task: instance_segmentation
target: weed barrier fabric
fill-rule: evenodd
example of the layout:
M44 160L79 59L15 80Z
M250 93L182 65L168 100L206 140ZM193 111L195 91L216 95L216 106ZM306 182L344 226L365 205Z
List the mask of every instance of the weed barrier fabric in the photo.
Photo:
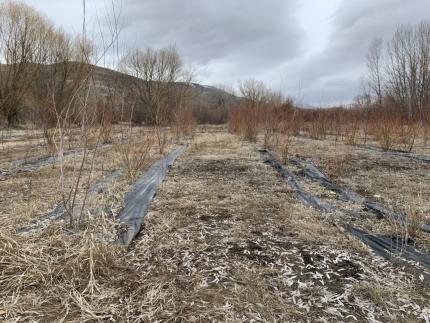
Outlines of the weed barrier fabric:
M17 231L20 234L28 234L38 229L43 227L47 227L51 222L58 220L67 218L67 212L65 208L63 203L56 206L53 210L39 218L26 227L22 228ZM123 169L118 169L97 182L89 189L88 193L88 197L94 196L102 192L107 186L111 184L116 180L123 175Z
M31 173L43 167L49 166L55 164L59 160L59 156L38 156L34 157L29 157L22 159L13 161L12 163L13 169L10 171L5 171L1 172L0 176L0 180L4 180L8 177L23 173ZM86 149L73 149L64 152L62 158L67 158L73 155L78 156L83 155ZM113 146L110 144L105 144L93 149L88 149L87 152L88 154L96 149L107 149Z
M326 188L339 194L340 198L343 200L352 202L357 203L362 203L366 200L358 194L340 186L334 183L329 179L318 169L313 165L305 162L299 159L291 159L291 162L299 167L303 170L305 176L317 181Z
M403 157L412 159L423 162L423 163L430 164L430 156L426 155L416 154L409 152L400 150L396 150L386 151L378 147L370 145L361 145L362 148L368 149L379 152L386 156L397 157Z
M145 216L149 208L151 202L161 184L165 178L170 168L178 157L183 154L186 148L185 146L181 146L170 153L163 159L156 162L134 185L132 191L126 194L125 201L125 206L120 215L120 223L125 224L128 228L126 232L125 231L115 243L118 244L128 246L134 238L139 232Z
M405 270L421 274L428 281L430 281L430 273L425 272L413 266L417 263L430 270L430 257L426 254L404 243L398 239L394 239L386 237L380 237L369 233L363 230L354 227L349 224L342 224L343 228L351 235L359 239L365 244L377 255L391 261L396 264L408 268ZM319 199L303 191L298 185L294 175L283 167L268 150L259 150L265 158L265 162L275 168L287 181L290 186L295 192L304 205L311 206L323 212L330 212L327 210L335 210L334 206L328 203L324 203ZM394 259L392 255L397 255L404 259ZM318 171L319 176L324 176L320 171ZM310 198L306 201L303 197Z
M426 254L420 251L405 243L400 239L378 236L369 233L363 230L355 228L349 225L344 225L345 230L351 234L359 239L373 250L375 254L389 260L393 259L393 255L400 255L405 259L413 262L414 263L418 263L425 268L430 269L430 257Z
M105 177L101 180L95 183L90 189L88 193L89 194L98 194L102 192L106 187L114 182L120 177L124 174L122 169L118 169Z
M303 204L324 212L331 212L335 209L330 205L325 203L316 197L309 194L302 190L298 184L295 175L283 167L276 159L273 154L266 150L260 150L260 152L264 158L264 162L269 165L276 169L277 172L281 174L282 177L286 179L288 184L292 190L296 193L298 197Z
M297 166L302 169L305 176L315 181L317 181L324 187L338 194L338 198L342 200L359 204L363 204L368 209L374 213L380 218L387 216L403 225L407 225L407 216L405 213L391 210L380 203L364 197L357 193L349 190L334 183L315 166L305 161L295 158L290 160L292 164ZM430 233L430 226L427 224L420 224L419 227L424 232Z

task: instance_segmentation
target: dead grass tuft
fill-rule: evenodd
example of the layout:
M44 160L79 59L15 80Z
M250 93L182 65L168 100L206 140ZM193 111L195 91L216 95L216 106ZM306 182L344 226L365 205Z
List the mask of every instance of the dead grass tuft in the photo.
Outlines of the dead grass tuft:
M64 230L58 225L54 225L37 235L27 238L20 237L10 234L0 233L0 262L2 266L2 274L0 278L0 286L2 299L7 318L19 317L22 319L27 317L33 320L50 320L64 318L80 317L84 320L99 319L104 319L109 317L98 315L96 309L99 304L101 308L107 307L102 303L109 297L113 297L112 290L106 289L106 281L117 275L120 267L119 259L123 253L123 249L111 246L111 240L116 234L116 226L114 222L102 215L96 217L88 215L82 231L72 234Z

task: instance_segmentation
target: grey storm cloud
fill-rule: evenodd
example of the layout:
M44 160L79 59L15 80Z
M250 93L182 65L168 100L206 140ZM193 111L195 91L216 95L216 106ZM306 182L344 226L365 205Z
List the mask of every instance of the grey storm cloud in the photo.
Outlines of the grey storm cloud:
M350 102L360 89L360 81L365 71L365 55L369 45L375 37L389 39L399 24L414 24L430 18L430 0L424 0L216 0L112 0L118 10L121 6L121 44L124 49L165 46L175 44L186 62L197 68L200 82L212 84L224 83L233 86L236 81L251 78L261 79L277 90L281 89L284 93L298 98L305 103L315 105L325 105ZM74 32L79 31L82 20L82 1L56 0L23 0L44 13L56 23ZM96 25L97 18L103 20L104 12L109 12L111 0L87 0L88 21Z
M123 2L123 10L124 32L130 43L138 47L152 46L157 47L175 43L187 61L196 64L203 65L220 62L231 62L237 72L244 73L276 67L284 61L299 55L303 49L301 45L303 33L294 15L295 1L288 1L270 0L266 1L228 0L179 1L173 0L154 0L144 1L131 0Z
M365 56L370 44L376 37L380 37L386 41L390 39L394 33L397 26L408 24L416 24L423 20L430 19L430 1L418 0L386 0L348 1L344 0L332 16L332 30L326 47L314 56L307 65L296 70L294 75L300 78L304 84L305 100L313 104L322 104L343 102L347 103L360 91L361 81L365 73Z

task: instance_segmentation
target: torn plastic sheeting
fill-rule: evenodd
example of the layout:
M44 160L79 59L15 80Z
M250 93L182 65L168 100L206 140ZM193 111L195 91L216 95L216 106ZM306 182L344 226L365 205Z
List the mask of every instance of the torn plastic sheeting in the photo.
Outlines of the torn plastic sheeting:
M364 243L370 247L376 254L389 260L391 259L393 255L397 254L408 260L418 263L424 267L430 268L430 257L416 249L411 246L404 244L395 239L391 239L387 237L383 237L370 234L360 229L355 228L349 225L344 225L344 227L349 233L358 238Z
M17 232L18 234L22 234L24 235L29 234L36 230L40 228L46 228L49 224L58 219L64 218L66 214L66 211L63 204L58 204L53 210L48 213L44 214L44 215L28 225L28 226L18 229Z
M30 173L35 171L43 167L48 166L53 164L59 160L59 156L37 156L35 157L30 157L18 160L12 161L11 163L14 167L14 169L7 171L3 171L1 175L3 179L9 176L13 176L22 173ZM64 152L62 157L68 157L72 155L81 155L84 153L84 149L73 149ZM103 149L110 148L113 144L107 144L96 147L99 149ZM97 148L86 150L89 152L93 151Z
M100 193L110 184L123 175L123 171L122 169L118 169L105 177L101 180L95 183L90 189L88 193L91 194L96 194Z
M412 153L400 150L386 151L385 151L378 147L371 145L361 145L362 148L368 149L379 152L385 155L386 156L403 157L417 160L425 163L430 164L430 156L427 155L417 154Z
M120 215L120 223L126 224L128 229L120 237L115 243L128 246L134 238L139 232L145 216L149 208L150 204L160 185L165 178L169 169L177 158L184 153L186 146L181 146L170 153L163 159L156 162L135 184L132 191L126 194L125 201L125 206Z
M57 160L59 158L56 156L37 156L33 157L28 157L23 159L12 161L12 165L17 166L25 167L29 167L42 166L47 164L51 164ZM73 154L78 153L78 154L82 152L82 149L74 149L63 152L63 156L66 157Z
M366 199L364 204L368 209L372 211L376 214L381 218L382 218L388 215L389 217L398 222L404 224L406 223L406 214L390 210L383 205L379 203L369 199Z
M357 193L349 190L334 183L315 166L302 160L296 158L291 160L291 162L299 167L303 170L304 175L311 179L319 182L322 186L339 194L339 198L343 200L355 203L364 204L366 208L367 208L373 212L380 218L387 216L396 221L404 225L407 225L407 216L405 213L392 210L377 202L364 197ZM424 231L430 233L430 226L426 224L420 224L419 228Z
M316 197L309 194L303 191L298 184L295 175L283 167L269 151L265 150L260 150L260 153L262 153L265 159L265 163L275 168L277 172L281 174L286 179L288 184L292 190L296 193L301 202L307 206L309 206L321 211L326 212L331 212L335 209L330 205L325 203Z
M356 229L348 224L344 224L343 226L347 232L359 239L369 247L377 255L401 265L407 265L409 269L408 270L416 271L406 260L411 261L418 263L427 268L430 268L430 260L429 256L410 246L406 246L395 240L383 237L379 237L366 232L360 229ZM294 179L294 174L289 172L276 161L271 153L266 150L260 150L261 153L265 154L267 159L266 162L273 166L276 166L277 171L282 171L284 178L287 174ZM313 200L317 205L317 209L321 210L326 208L328 206L329 209L335 209L335 207L329 203L322 205L317 203L323 203L308 193L304 193L309 197L314 199ZM394 262L392 255L397 254L405 260L395 260ZM428 281L430 280L430 275L420 272ZM295 185L299 188L296 181L294 181ZM306 204L302 198L301 201Z
M23 234L27 234L38 229L42 227L46 227L52 222L57 220L64 219L67 215L66 209L62 203L56 206L53 210L39 218L26 227L19 229L16 233ZM117 179L123 174L123 170L119 169L106 176L106 177L98 181L92 186L88 192L88 197L98 194L105 189L108 185L112 183Z
M365 198L359 194L349 190L334 183L325 175L317 168L313 165L309 163L296 158L291 160L291 162L299 167L303 170L304 175L311 179L319 182L322 186L339 194L339 198L343 200L355 203L363 204L369 209L375 213L381 218L387 215L400 222L405 223L405 215L397 212L391 211L381 204L372 200Z
M314 180L318 180L320 184L328 189L333 191L339 194L341 199L346 201L350 201L356 203L363 203L365 199L360 195L356 193L338 185L334 183L328 178L318 169L313 165L309 163L303 161L299 159L291 159L291 162L301 168L306 176Z

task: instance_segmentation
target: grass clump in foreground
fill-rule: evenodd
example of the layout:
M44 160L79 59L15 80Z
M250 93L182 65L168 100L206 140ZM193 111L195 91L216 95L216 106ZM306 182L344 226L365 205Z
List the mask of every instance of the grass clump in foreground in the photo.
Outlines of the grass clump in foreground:
M71 234L63 230L57 225L52 226L43 232L29 237L22 237L8 233L0 232L0 266L1 270L0 281L0 320L13 321L37 320L48 321L61 319L69 321L75 320L79 321L115 319L117 312L115 298L121 285L120 273L121 269L121 256L124 252L123 248L113 246L110 241L115 237L116 225L104 216L87 218L85 227L79 233Z

